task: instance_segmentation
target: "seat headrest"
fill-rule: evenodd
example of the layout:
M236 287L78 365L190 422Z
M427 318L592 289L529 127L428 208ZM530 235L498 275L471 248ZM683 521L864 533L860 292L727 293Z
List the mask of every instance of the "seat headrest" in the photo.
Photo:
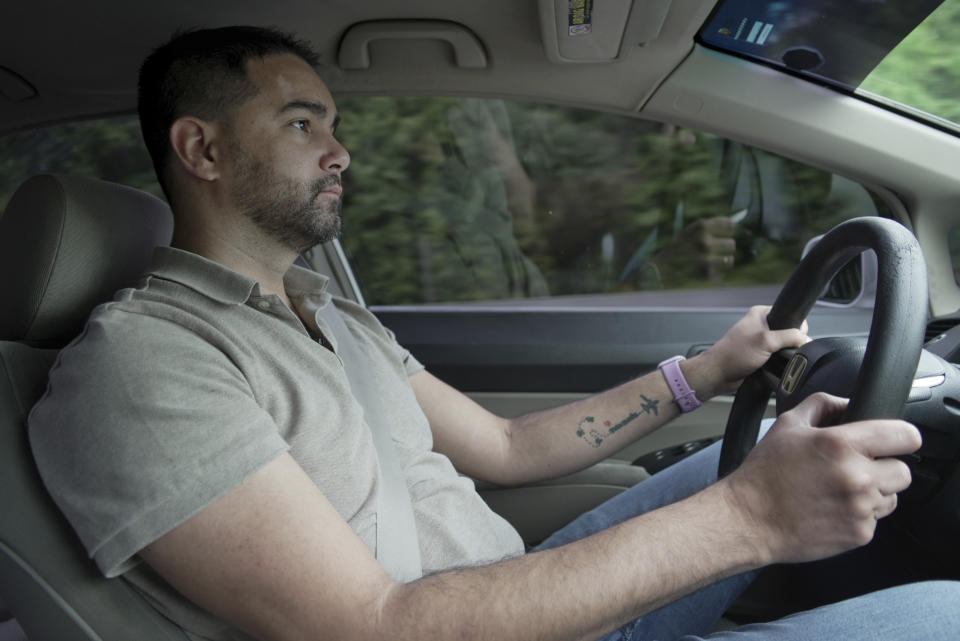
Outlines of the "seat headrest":
M117 290L134 284L149 265L155 246L170 244L173 227L173 218L168 206L160 199L136 189L89 178L63 175L40 175L27 180L18 188L0 218L0 291L3 311L0 315L0 340L23 341L38 346L61 346L80 332L89 314L96 305L111 300Z

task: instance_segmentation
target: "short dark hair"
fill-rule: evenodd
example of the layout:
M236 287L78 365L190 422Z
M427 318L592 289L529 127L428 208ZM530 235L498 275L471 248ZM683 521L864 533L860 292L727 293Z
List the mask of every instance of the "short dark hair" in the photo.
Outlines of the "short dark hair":
M144 61L140 70L138 88L138 107L142 134L160 183L169 200L172 194L167 176L167 165L172 150L169 143L169 130L175 120L186 115L212 121L229 122L237 106L256 94L256 88L247 75L246 66L250 59L282 54L294 54L316 68L319 64L319 56L308 44L289 34L274 29L250 26L232 26L213 29L192 30L178 33L167 43L154 50Z

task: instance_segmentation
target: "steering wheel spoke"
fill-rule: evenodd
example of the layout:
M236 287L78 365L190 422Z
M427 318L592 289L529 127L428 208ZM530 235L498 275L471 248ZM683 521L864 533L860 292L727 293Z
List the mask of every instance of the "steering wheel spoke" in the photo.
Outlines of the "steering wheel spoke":
M798 351L796 348L787 348L774 353L762 367L758 371L763 374L763 380L769 390L773 392L777 389L787 365Z

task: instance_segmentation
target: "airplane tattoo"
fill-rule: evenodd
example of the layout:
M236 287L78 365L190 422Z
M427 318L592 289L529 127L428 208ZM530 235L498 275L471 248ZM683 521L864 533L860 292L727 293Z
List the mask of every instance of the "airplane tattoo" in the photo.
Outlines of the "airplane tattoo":
M622 420L615 424L608 420L595 427L597 420L594 416L587 416L579 422L576 432L577 436L581 438L592 447L596 448L600 447L603 441L643 414L652 414L657 417L659 400L649 398L641 394L643 401L640 411L628 413ZM605 433L601 433L602 427L608 428Z

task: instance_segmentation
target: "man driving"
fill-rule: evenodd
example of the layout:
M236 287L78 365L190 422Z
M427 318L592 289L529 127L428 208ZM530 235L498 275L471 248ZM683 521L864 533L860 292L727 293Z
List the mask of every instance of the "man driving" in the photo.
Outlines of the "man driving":
M513 419L497 417L428 373L367 310L324 292L326 278L293 265L301 252L340 233L342 177L351 159L334 135L340 117L308 46L283 33L251 26L182 33L152 53L141 68L139 106L145 140L176 219L172 248L160 248L144 281L94 312L81 336L58 356L47 392L30 415L30 440L45 483L105 576L123 576L194 639L665 639L705 633L762 566L773 563L815 560L867 544L910 481L909 468L896 458L920 447L919 431L901 420L876 420L818 429L841 415L845 400L815 394L779 419L736 473L716 482L716 447L689 458L578 519L528 554L512 526L487 508L467 477L509 486L563 475L593 464L716 394L729 392L777 351L806 342L806 329L772 331L765 325L766 308L754 308L705 353L682 360L575 404ZM956 638L958 585L941 582L896 587L780 621L727 633L731 639ZM413 574L384 568L377 536L387 479L370 417L344 367L347 340L360 356L361 381L382 409L409 501L420 558ZM337 337L334 319L350 334Z

